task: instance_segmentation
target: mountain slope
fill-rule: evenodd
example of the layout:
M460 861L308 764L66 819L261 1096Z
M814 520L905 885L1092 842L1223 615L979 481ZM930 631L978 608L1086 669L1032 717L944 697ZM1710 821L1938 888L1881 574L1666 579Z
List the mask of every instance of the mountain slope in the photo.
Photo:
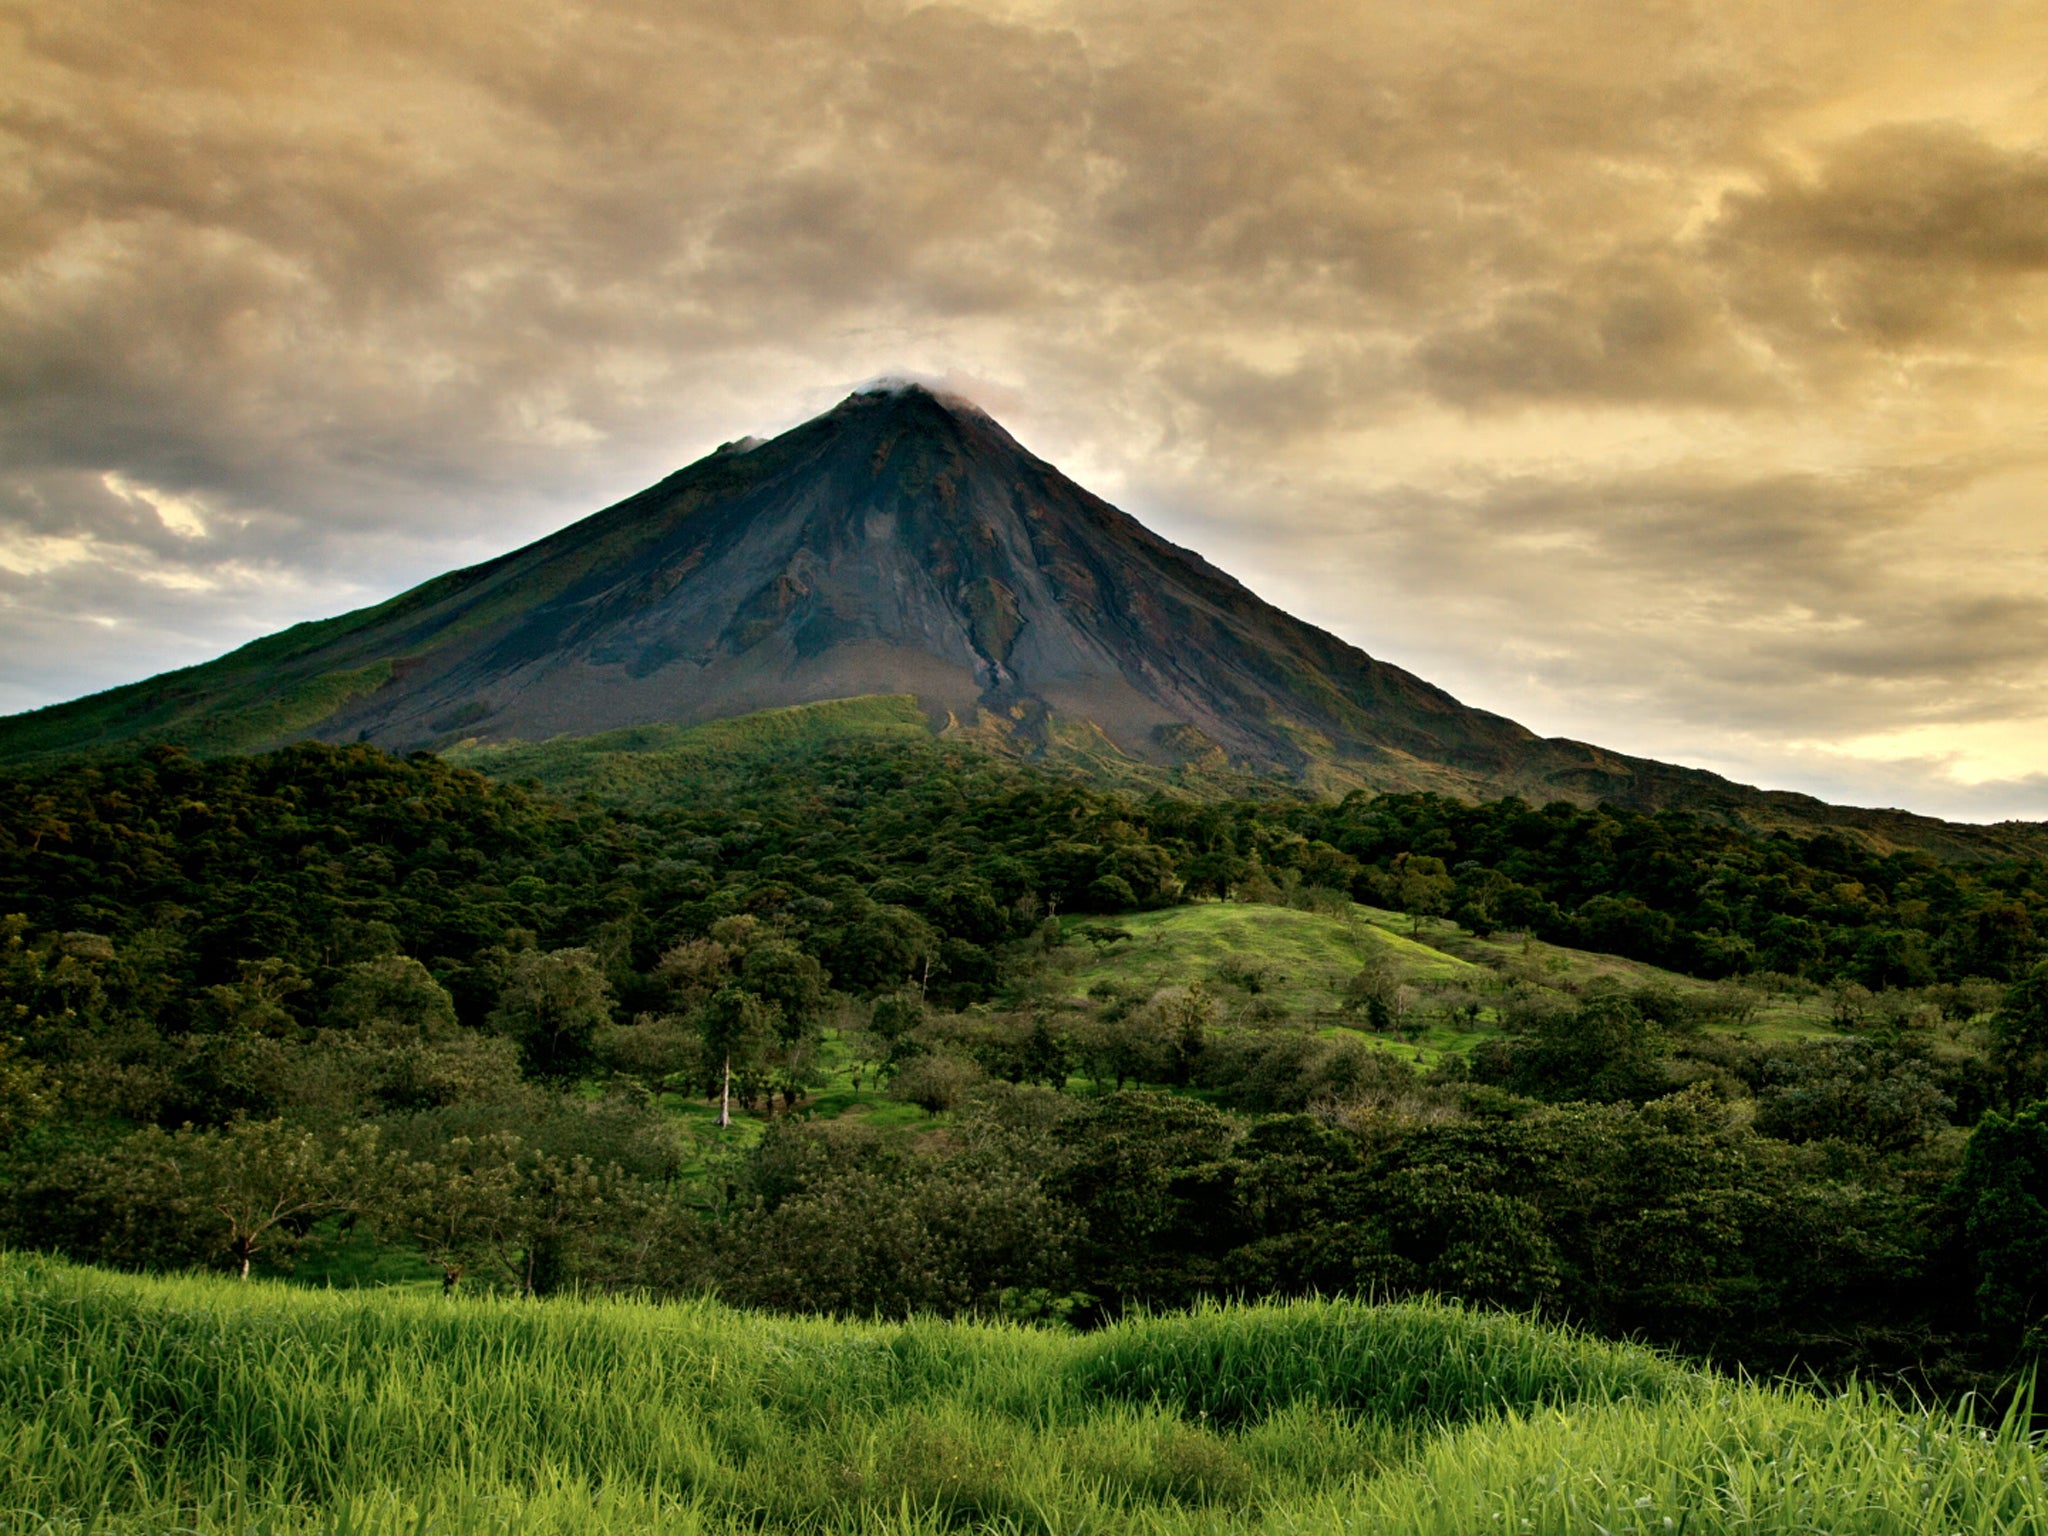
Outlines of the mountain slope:
M1838 813L1807 797L1763 794L1708 774L1533 735L1276 609L1191 552L1170 544L1030 454L974 407L911 386L862 392L771 442L731 445L627 500L501 558L439 578L374 608L285 631L201 666L0 722L0 761L24 761L155 740L207 750L246 750L301 737L367 741L398 750L582 735L656 723L688 726L768 709L869 695L912 694L931 727L1023 753L1055 752L1080 740L1162 768L1184 763L1283 777L1313 789L1372 788L1696 808L1762 825L1854 824L1882 840L1982 851L2032 846L2039 828L1981 832L1890 812Z

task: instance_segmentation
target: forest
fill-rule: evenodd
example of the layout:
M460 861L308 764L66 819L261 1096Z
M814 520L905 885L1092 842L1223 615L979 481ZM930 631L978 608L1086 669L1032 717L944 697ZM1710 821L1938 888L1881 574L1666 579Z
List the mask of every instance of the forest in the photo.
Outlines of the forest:
M2028 861L1955 863L1833 835L1762 835L1687 815L1400 795L1219 800L1117 790L945 742L824 742L694 761L658 795L585 795L353 746L201 760L172 748L8 778L0 806L0 1241L108 1266L417 1283L456 1293L712 1295L742 1306L858 1317L971 1316L1098 1330L1134 1313L1219 1299L1434 1296L1527 1313L1748 1370L1873 1378L1944 1396L1995 1387L2036 1350L2048 1304L2048 870ZM1146 934L1206 914L1290 913L1343 941L1346 969L1311 997L1242 945L1162 981Z

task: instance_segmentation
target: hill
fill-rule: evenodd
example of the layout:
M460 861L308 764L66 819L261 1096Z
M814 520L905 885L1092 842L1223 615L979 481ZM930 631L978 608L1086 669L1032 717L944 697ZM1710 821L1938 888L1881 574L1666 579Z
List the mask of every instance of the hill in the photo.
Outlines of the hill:
M126 745L173 742L206 752L249 751L308 737L409 751L653 728L657 744L675 729L776 709L872 696L907 695L927 730L1114 775L1139 770L1205 781L1264 775L1319 795L1357 788L1691 809L1758 829L1847 826L1875 843L1980 857L2048 849L2042 827L1963 828L1900 812L1847 809L1529 732L1290 616L1061 475L971 405L908 386L866 391L769 442L732 444L641 493L522 549L434 580L372 608L269 636L216 661L0 722L0 762L24 763Z
M1826 1000L1815 987L1798 994L1717 985L1639 961L1546 943L1525 935L1479 937L1442 921L1423 927L1411 916L1365 905L1324 903L1321 910L1218 901L1104 918L1070 917L1064 924L1069 958L1061 973L1068 997L1078 1002L1124 987L1147 996L1166 988L1203 986L1220 999L1225 1021L1259 1023L1274 1018L1362 1031L1364 1023L1353 988L1361 973L1382 971L1389 990L1401 998L1404 1025L1394 1034L1364 1036L1395 1049L1397 1040L1429 1062L1445 1051L1460 1052L1503 1028L1502 1003L1514 987L1571 998L1604 986L1630 991L1661 990L1710 1022L1754 1039L1796 1040L1832 1033ZM1468 1005L1470 1020L1456 1023L1451 1016Z
M1091 1335L969 1323L847 1324L744 1316L707 1303L464 1302L377 1292L326 1294L212 1280L126 1278L20 1256L0 1256L1 1520L9 1530L398 1533L448 1530L617 1536L643 1532L1234 1532L1353 1529L1445 1536L1498 1532L1883 1533L1954 1531L2011 1536L2048 1529L2041 1448L2011 1423L1982 1430L1958 1413L1905 1411L1861 1390L1830 1396L1686 1371L1650 1353L1516 1320L1427 1304L1306 1303L1132 1319Z

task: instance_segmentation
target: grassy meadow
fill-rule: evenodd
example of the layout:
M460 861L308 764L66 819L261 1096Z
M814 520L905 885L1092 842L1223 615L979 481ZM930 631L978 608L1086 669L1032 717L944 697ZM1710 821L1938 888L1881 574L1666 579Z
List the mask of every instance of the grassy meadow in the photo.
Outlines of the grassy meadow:
M1648 1352L1510 1318L1427 1304L1298 1303L1130 1319L1093 1334L931 1320L888 1326L760 1317L701 1302L459 1300L375 1291L320 1292L259 1282L120 1276L33 1257L0 1256L0 1530L15 1532L595 1533L785 1531L1625 1533L2012 1533L2048 1531L2042 1448L2012 1427L1899 1407L1858 1389L1832 1396L1693 1373Z
M1211 901L1110 917L1063 918L1067 952L1057 960L1065 996L1077 1004L1117 986L1147 990L1203 984L1223 1005L1223 1022L1255 1022L1263 1014L1333 1026L1357 1022L1343 1012L1346 985L1365 965L1387 966L1412 998L1411 1023L1396 1040L1367 1034L1360 1037L1432 1062L1444 1053L1465 1051L1500 1028L1498 1000L1514 984L1575 995L1596 984L1661 988L1687 998L1737 997L1748 1015L1731 1027L1759 1039L1792 1040L1833 1033L1826 999L1815 989L1806 997L1735 990L1647 964L1521 937L1481 938L1447 923L1356 903L1307 908L1261 903ZM1476 1018L1453 1023L1443 1004L1468 999L1478 1007Z

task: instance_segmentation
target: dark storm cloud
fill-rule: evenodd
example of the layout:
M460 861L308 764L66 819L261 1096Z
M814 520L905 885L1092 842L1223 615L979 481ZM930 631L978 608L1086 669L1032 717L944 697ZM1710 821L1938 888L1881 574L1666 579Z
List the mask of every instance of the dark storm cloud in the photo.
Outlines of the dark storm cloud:
M1383 622L1468 692L1516 695L1611 740L1654 718L1663 745L1734 728L1786 740L1936 713L1980 719L2037 710L2041 613L2023 588L2045 556L2005 504L2006 553L1979 579L1942 563L1943 533L1998 459L2008 478L2038 460L2040 278L2048 241L2047 127L2024 62L2048 47L2043 21L2011 5L1621 3L1169 0L919 4L314 0L57 0L0 14L0 657L18 706L191 660L286 620L350 605L560 524L726 438L788 425L863 377L904 369L999 381L1031 446L1101 476L1161 520L1279 572L1291 601L1384 650Z

